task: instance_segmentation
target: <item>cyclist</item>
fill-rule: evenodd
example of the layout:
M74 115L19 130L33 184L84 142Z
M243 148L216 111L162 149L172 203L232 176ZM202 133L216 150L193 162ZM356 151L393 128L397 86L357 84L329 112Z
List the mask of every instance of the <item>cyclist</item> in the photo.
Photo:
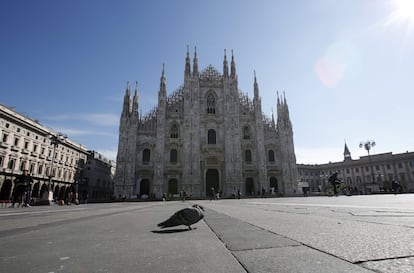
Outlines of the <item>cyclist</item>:
M338 179L338 172L334 172L328 179L328 180L331 184L333 188L335 196L336 195L338 194L337 189L337 185L340 184L340 179Z

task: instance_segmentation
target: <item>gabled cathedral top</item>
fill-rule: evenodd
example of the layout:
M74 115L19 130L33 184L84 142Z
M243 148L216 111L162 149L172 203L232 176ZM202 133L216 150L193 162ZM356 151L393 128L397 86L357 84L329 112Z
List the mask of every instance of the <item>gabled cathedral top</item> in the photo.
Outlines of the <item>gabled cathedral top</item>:
M200 76L200 80L221 80L223 79L223 75L220 74L217 69L212 66L213 65L209 65L201 72Z

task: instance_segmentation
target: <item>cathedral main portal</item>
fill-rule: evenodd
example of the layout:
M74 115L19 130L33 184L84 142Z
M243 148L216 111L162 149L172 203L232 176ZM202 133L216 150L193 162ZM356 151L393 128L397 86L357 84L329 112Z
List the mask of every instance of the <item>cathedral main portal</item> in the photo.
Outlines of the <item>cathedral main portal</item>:
M208 196L212 196L213 193L212 188L213 188L215 193L219 192L221 190L220 187L219 173L217 169L208 169L206 173L206 195Z

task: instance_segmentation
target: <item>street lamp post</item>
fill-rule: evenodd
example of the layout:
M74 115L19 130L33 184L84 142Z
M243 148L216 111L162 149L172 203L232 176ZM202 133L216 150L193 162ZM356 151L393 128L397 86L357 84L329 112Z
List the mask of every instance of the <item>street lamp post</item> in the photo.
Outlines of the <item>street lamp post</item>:
M53 201L53 193L52 186L53 180L52 182L53 172L53 167L56 155L56 149L58 145L67 139L68 138L64 135L60 133L59 133L56 135L48 134L48 138L50 139L51 143L53 146L52 156L51 169L49 174L48 189L48 193L47 200L49 203L50 205Z
M361 142L359 146L361 148L365 148L368 154L368 158L370 167L372 180L372 184L376 183L375 182L375 175L374 173L372 164L371 159L370 152L371 148L372 148L376 145L375 141L371 140L367 140L369 141Z

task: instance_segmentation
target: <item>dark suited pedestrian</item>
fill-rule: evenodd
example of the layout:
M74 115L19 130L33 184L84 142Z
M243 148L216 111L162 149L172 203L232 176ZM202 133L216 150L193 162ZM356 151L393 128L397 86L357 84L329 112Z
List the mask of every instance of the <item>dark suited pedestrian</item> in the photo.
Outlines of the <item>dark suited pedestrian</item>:
M26 170L23 170L23 174L17 177L14 182L13 198L12 205L9 207L14 207L15 203L17 202L19 207L23 201L23 207L30 207L30 199L31 189L33 182L33 181L32 177L28 174L28 170L24 169Z

